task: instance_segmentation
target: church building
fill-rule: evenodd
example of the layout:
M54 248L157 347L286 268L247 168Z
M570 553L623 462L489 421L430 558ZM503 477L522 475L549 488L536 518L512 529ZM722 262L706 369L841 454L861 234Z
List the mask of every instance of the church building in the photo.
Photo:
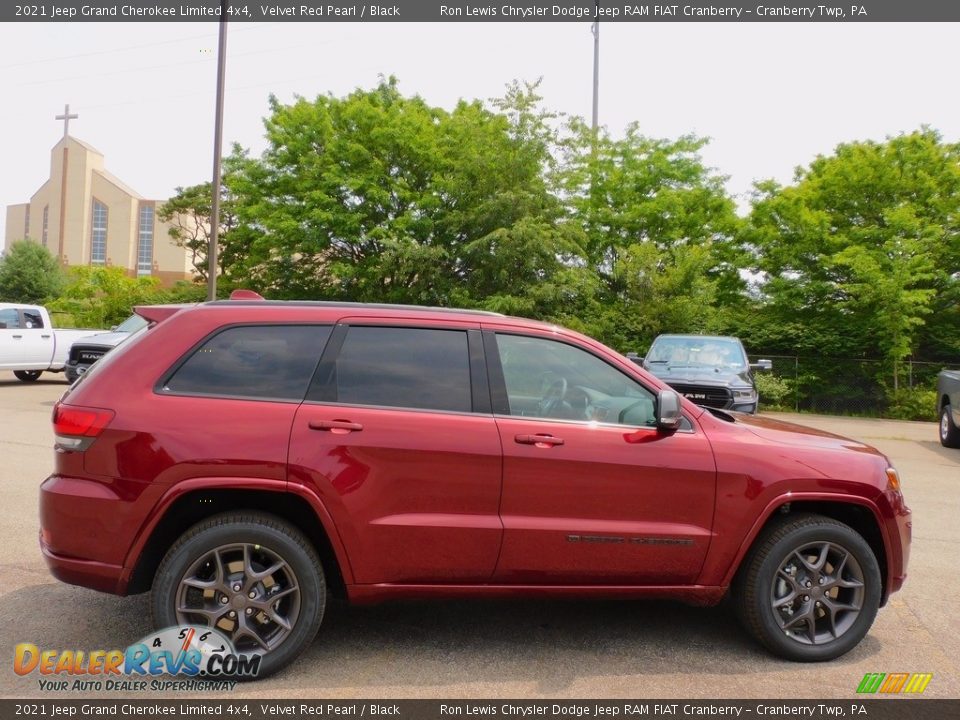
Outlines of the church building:
M129 276L155 276L166 286L193 278L189 252L176 246L168 234L169 226L158 219L157 211L166 201L146 199L105 169L104 156L98 150L69 134L69 120L78 117L70 114L68 105L64 113L56 118L64 121L64 136L51 150L49 179L25 203L7 206L5 236L7 248L12 242L28 238L48 248L65 265L102 265L123 267Z

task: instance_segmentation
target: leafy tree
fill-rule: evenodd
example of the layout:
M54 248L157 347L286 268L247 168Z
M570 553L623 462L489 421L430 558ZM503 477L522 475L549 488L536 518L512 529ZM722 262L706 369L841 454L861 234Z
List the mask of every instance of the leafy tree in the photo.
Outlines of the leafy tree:
M211 232L212 201L211 182L186 187L177 187L174 196L158 209L158 219L171 225L169 232L171 238L176 245L189 251L192 265L199 279L205 281L208 276L208 264L207 257ZM218 267L222 276L228 276L239 259L236 254L242 245L228 242L228 235L236 224L233 198L224 186L220 200L220 226L218 230ZM225 158L224 165L228 173L234 164L242 161L242 156Z
M781 187L772 182L760 183L744 238L754 250L756 269L762 273L763 314L755 324L766 339L765 348L786 347L819 354L885 358L884 382L894 393L900 381L900 364L929 339L924 329L931 313L951 297L955 313L960 262L960 145L944 143L937 133L927 128L880 142L842 143L831 156L820 156L807 168L798 169L793 186Z
M580 120L572 121L564 146L564 164L558 179L569 204L572 217L584 230L588 261L595 272L600 288L593 331L615 347L633 350L661 332L695 332L711 330L722 324L716 310L717 304L738 302L743 285L736 270L738 220L733 202L724 189L724 178L705 166L699 154L707 140L687 135L673 141L644 137L636 125L631 125L622 139L614 139L604 132L595 133Z
M322 96L285 105L271 99L271 116L265 121L269 146L261 158L238 157L226 181L236 200L237 226L230 234L228 245L239 242L249 253L243 262L243 275L258 289L275 297L318 297L431 304L478 305L525 310L543 316L558 310L572 259L580 254L577 229L566 227L563 207L550 192L543 172L551 161L548 117L540 111L534 85L513 85L492 110L479 102L462 101L451 111L429 106L421 97L403 97L392 77L370 90L358 90L345 97Z
M130 315L135 305L161 303L167 301L168 294L161 288L158 279L151 277L131 278L123 268L98 266L76 266L69 269L62 294L47 306L51 311L70 315L75 326L106 328L120 323Z
M63 280L62 271L56 258L42 245L31 240L21 240L10 243L0 261L0 301L39 304L59 293Z

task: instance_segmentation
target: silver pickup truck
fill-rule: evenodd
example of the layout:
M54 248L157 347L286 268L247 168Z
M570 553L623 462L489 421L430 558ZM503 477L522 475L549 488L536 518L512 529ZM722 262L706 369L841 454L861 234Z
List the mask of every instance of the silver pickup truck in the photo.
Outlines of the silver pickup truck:
M960 371L942 370L938 377L937 389L940 443L945 447L960 448Z
M43 372L62 372L72 343L81 338L104 332L100 330L53 329L48 311L41 306L10 303L0 303L0 370L12 371L19 380L26 382L37 380Z

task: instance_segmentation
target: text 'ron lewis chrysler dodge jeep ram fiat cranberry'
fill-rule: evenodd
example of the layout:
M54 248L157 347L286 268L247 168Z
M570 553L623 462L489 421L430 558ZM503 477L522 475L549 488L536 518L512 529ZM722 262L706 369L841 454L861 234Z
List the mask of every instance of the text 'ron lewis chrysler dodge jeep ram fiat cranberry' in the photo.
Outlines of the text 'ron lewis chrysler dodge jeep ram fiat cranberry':
M58 579L120 595L151 591L155 625L212 625L232 640L238 652L262 653L261 677L292 663L318 633L328 595L361 602L403 597L436 598L522 595L668 597L699 605L717 604L729 591L746 629L773 653L798 661L828 660L847 652L864 638L878 610L905 580L912 522L895 471L880 452L860 442L773 420L700 408L623 356L580 334L542 323L482 312L395 306L240 299L187 306L150 306L137 310L151 325L96 363L64 396L54 410L57 467L41 486L41 544L47 563Z

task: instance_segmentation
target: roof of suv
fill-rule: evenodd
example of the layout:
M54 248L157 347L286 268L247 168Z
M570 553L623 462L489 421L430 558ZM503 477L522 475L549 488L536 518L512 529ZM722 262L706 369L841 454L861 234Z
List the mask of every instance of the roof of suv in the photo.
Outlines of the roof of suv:
M503 318L508 316L496 312L473 309L465 309L399 304L347 302L343 301L257 300L218 300L202 304L209 306L227 306L231 307L242 306L290 306L332 308L340 308L361 310L365 309L416 312L445 313L483 316Z

